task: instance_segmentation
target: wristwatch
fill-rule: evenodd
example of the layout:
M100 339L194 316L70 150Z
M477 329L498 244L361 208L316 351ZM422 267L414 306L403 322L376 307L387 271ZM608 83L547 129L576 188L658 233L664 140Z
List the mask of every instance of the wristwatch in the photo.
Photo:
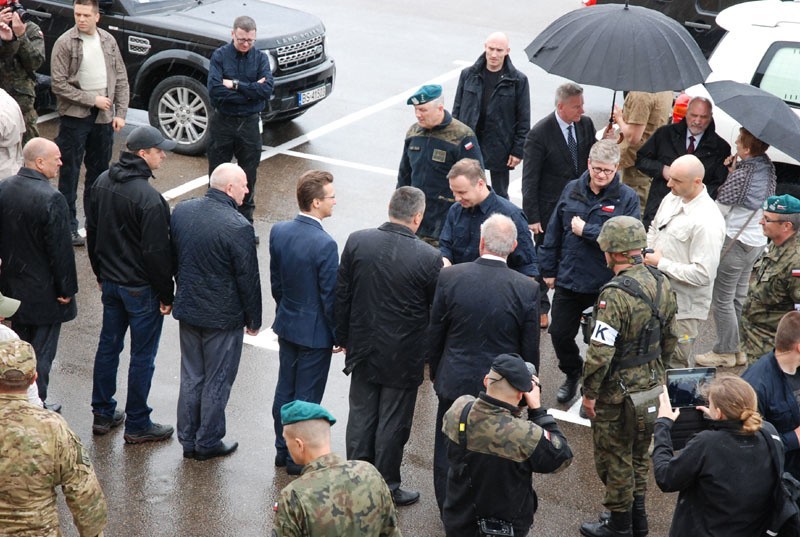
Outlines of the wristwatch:
M233 88L231 88L235 91L238 91L239 84L239 80L237 79L233 79L232 82Z

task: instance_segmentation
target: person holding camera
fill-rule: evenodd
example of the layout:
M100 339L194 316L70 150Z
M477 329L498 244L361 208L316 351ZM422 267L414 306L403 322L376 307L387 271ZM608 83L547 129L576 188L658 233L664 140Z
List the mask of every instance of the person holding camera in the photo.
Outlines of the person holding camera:
M495 358L483 381L486 391L479 394L478 398L468 395L459 397L444 415L443 431L447 438L447 448L450 465L447 478L447 492L442 514L447 537L465 537L493 535L527 536L530 529L538 499L532 485L532 473L555 473L570 465L573 455L571 449L553 417L541 406L540 384L533 367L516 354L501 354ZM527 409L527 417L522 416L523 409Z
M775 492L779 484L777 471L774 466L773 456L783 457L783 446L773 426L762 419L757 409L756 393L746 381L731 375L716 377L707 387L708 406L696 407L713 420L711 428L697 433L679 454L673 454L671 429L679 414L679 409L673 409L666 388L661 392L659 411L655 426L654 448L652 458L655 480L663 492L679 492L669 537L691 535L695 537L750 537L766 534L773 515Z

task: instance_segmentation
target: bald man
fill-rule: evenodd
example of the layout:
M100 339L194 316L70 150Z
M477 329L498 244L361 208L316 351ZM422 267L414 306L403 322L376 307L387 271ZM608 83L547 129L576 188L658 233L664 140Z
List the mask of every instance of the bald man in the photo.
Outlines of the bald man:
M669 278L677 297L678 307L676 327L674 331L678 336L678 344L669 364L669 368L693 367L692 351L700 323L708 318L713 287L725 233L725 223L720 211L709 195L703 180L706 171L701 161L695 155L685 155L676 159L671 166L671 174L667 184L671 191L662 201L648 231L648 247L654 251L645 255L645 263L656 267Z
M38 137L30 140L23 148L24 165L17 174L0 182L0 257L3 261L0 273L0 291L21 301L21 306L11 318L12 326L21 339L31 344L37 356L37 386L40 399L47 402L50 368L55 357L62 323L75 319L77 312L74 296L78 290L77 274L68 221L69 215L67 203L63 195L49 183L58 176L61 165L61 153L56 143ZM46 407L59 411L61 405L44 403Z
M473 65L463 70L460 76L452 112L453 116L467 125L476 133L486 169L490 170L491 186L498 195L508 199L509 171L519 165L522 159L524 142L530 126L530 105L529 84L526 76L514 67L509 56L510 49L507 36L499 31L488 36L484 44L484 52Z

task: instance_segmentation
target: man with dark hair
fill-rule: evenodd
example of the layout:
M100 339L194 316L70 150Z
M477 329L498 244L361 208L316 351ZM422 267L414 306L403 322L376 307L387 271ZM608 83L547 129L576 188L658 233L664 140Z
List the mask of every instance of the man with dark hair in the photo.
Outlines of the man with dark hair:
M262 131L261 114L272 93L273 79L267 55L256 46L256 23L250 16L239 16L234 21L231 42L218 48L212 55L207 84L209 95L214 112L210 119L208 134L209 144L207 150L209 177L221 163L230 162L235 155L238 164L247 174L248 192L239 210L249 222L253 222L257 170L262 149Z
M60 120L59 131L55 141L62 153L63 165L59 177L59 190L64 194L70 211L69 220L73 246L83 246L86 241L79 235L76 203L81 161L86 168L83 202L85 214L89 205L91 190L96 178L108 168L112 153L113 135L124 127L129 101L129 86L124 62L114 37L106 31L97 27L100 16L97 0L74 0L75 26L60 36L53 46L51 65L52 91L57 98Z
M419 500L419 493L401 489L400 469L404 446L410 435L418 387L423 382L425 331L429 321L429 313L442 260L437 251L413 235L422 221L425 205L425 194L415 187L401 187L395 191L389 204L389 221L377 228L351 233L343 251L337 279L335 311L337 341L347 349L345 373L352 373L349 400L350 411L346 439L348 459L365 460L374 464L384 477L397 505L409 505Z
M800 311L790 311L782 316L778 324L774 340L774 349L762 356L743 372L742 378L754 387L756 392L759 412L763 419L774 425L781 437L785 452L785 470L791 473L795 478L800 479L800 405L797 400L800 395L800 376L796 373L800 364Z
M174 150L175 142L164 138L160 131L149 125L135 128L127 138L127 151L122 152L119 160L98 178L92 191L87 219L87 234L89 259L102 291L103 321L94 364L92 401L94 434L102 435L121 424L127 415L124 438L128 444L165 440L173 434L173 427L154 423L150 419L151 408L147 404L164 317L170 314L174 297L173 266L169 226L170 212L169 205L149 181L166 158L165 150ZM120 356L128 328L130 328L131 351L125 412L117 409L114 397Z
M56 355L61 325L75 318L78 310L73 296L79 291L74 254L70 241L67 204L63 195L48 182L57 177L61 166L61 155L57 144L43 138L33 138L23 149L24 165L16 175L0 181L0 258L3 262L0 278L0 291L21 301L22 305L11 319L13 328L21 338L32 345L37 355L37 384L40 398L46 407L59 411L61 404L47 404L48 387L51 368Z
M447 177L456 202L449 209L440 238L439 247L446 266L473 261L479 257L480 229L483 222L493 214L503 214L512 219L516 225L518 246L508 257L508 266L526 276L534 277L538 276L538 265L534 246L524 213L513 203L495 193L487 184L484 169L477 160L465 158L457 162L451 169Z
M509 217L494 213L481 226L480 257L473 262L457 264L441 271L431 312L429 361L430 373L438 399L436 426L434 441L434 484L437 502L441 512L445 502L448 464L446 439L442 432L442 418L457 398L465 394L477 396L481 389L483 377L497 355L506 352L516 353L538 367L539 363L538 297L539 287L535 281L509 268L506 259L517 246L517 226Z
M460 76L453 107L452 115L471 128L477 136L486 168L490 171L492 188L498 196L508 199L509 170L514 169L522 160L524 142L530 126L530 93L528 80L525 74L515 68L509 56L510 51L508 37L500 31L488 36L484 44L484 52L473 65L463 70Z
M178 284L173 315L180 322L181 378L178 405L178 438L183 447L184 457L204 460L230 454L238 447L238 442L223 442L226 431L225 410L239 366L245 332L254 337L260 329L262 311L260 278L253 226L237 211L248 191L245 173L238 165L224 162L211 175L211 185L204 197L181 202L175 207L171 220L173 250L177 260L176 277Z
M297 184L297 199L300 213L294 220L276 223L270 231L270 272L272 296L276 303L276 315L272 329L278 337L280 367L273 403L276 454L275 465L279 467L285 466L290 474L298 476L302 468L292 460L283 437L280 413L283 405L295 400L319 403L324 394L332 353L341 351L335 344L333 313L338 262L338 250L335 240L322 228L322 220L332 215L336 200L332 173L311 169L301 176Z

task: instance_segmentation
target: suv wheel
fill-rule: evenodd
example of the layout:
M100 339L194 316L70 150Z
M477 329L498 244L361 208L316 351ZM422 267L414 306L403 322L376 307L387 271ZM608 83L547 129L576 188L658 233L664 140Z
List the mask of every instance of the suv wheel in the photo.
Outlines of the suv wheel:
M211 108L206 86L196 79L185 76L171 76L160 82L152 93L148 107L150 123L161 131L165 137L177 141L176 153L191 155L201 155L206 149Z

